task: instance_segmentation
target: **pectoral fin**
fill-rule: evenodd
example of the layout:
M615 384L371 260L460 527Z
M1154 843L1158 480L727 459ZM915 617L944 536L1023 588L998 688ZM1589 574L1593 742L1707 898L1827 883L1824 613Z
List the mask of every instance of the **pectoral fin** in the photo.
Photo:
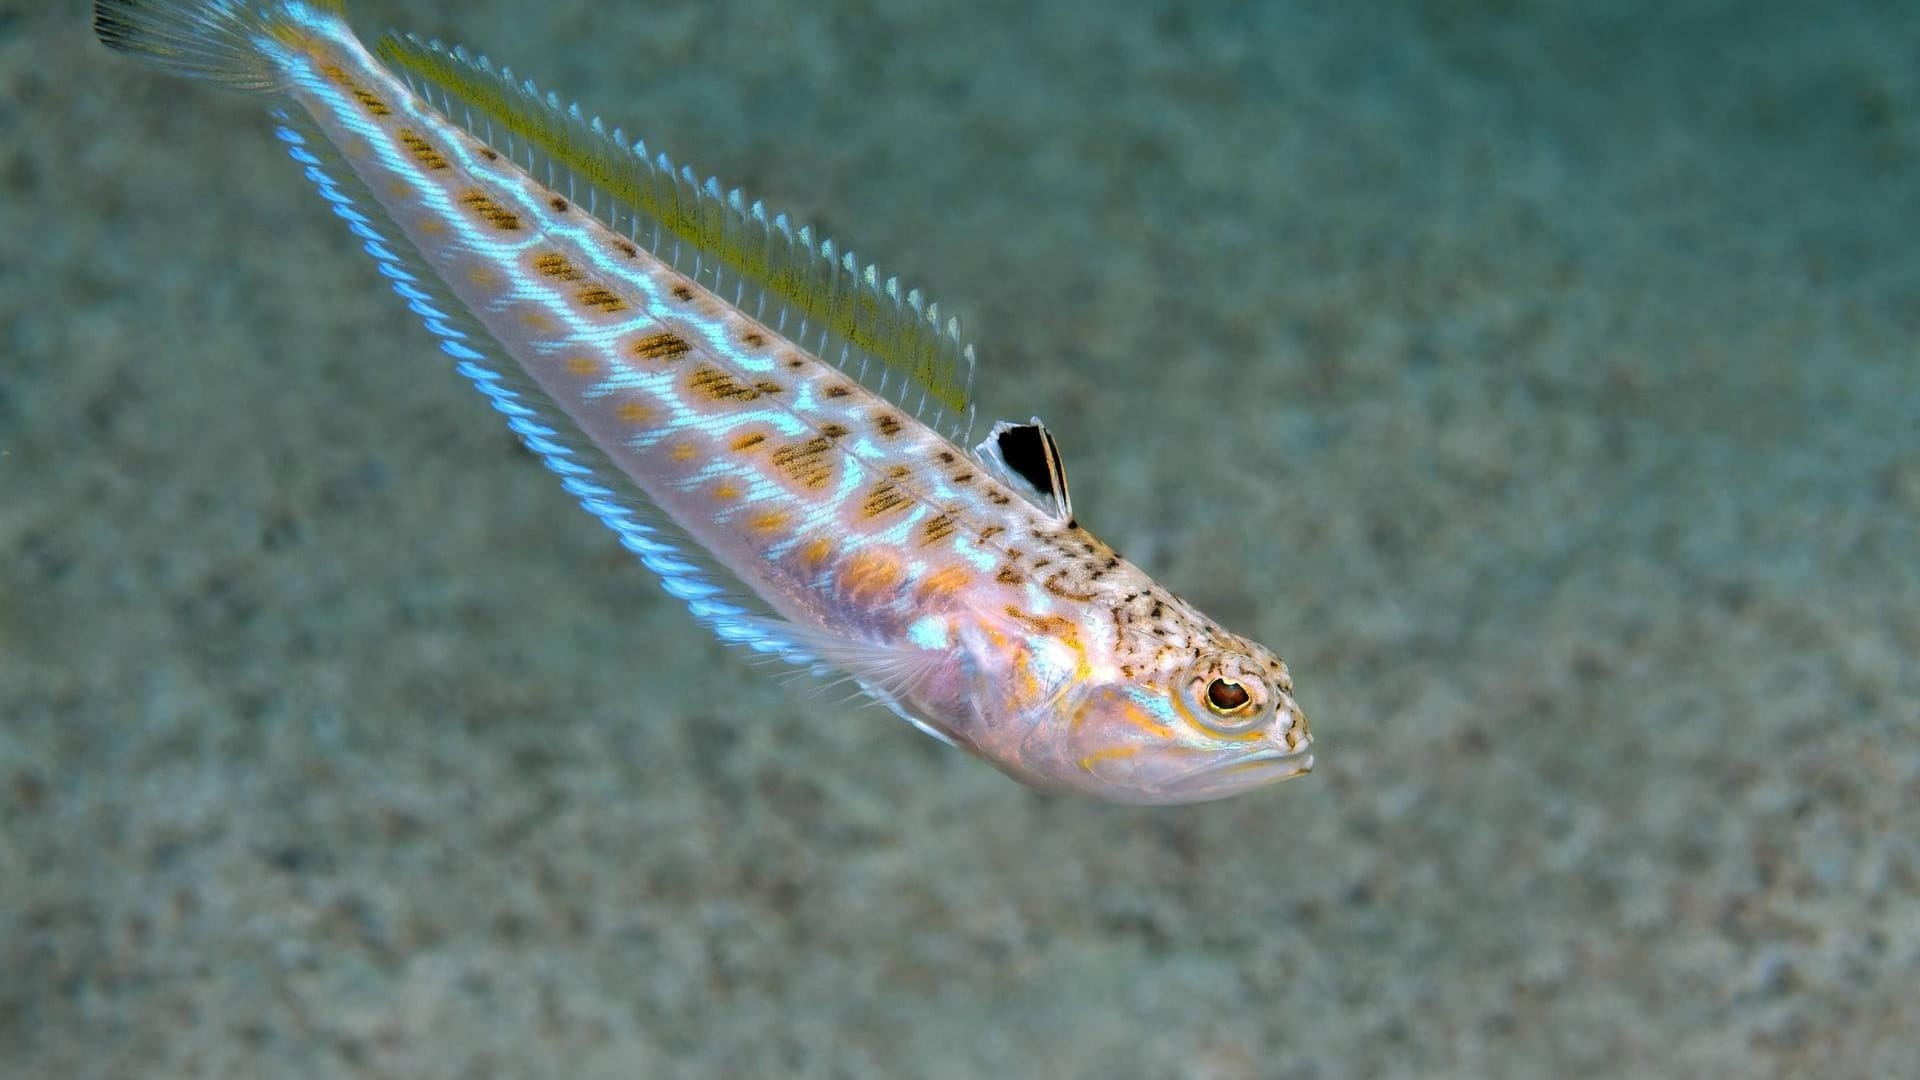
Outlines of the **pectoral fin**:
M862 696L885 707L930 737L954 747L962 745L940 723L915 711L911 703L925 699L938 680L951 677L957 657L944 640L917 645L885 645L857 640L828 630L788 627L785 633L815 658L814 674L830 679L836 672L858 685ZM945 640L949 631L937 616L929 616L931 633Z

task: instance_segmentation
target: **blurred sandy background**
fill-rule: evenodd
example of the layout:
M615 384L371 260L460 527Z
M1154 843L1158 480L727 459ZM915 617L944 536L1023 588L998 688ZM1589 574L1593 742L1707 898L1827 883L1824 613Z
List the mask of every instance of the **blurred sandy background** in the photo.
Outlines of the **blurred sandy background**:
M363 31L394 25L481 47L697 165L788 207L975 317L982 421L1038 413L1058 429L1082 521L1225 622L1271 643L1291 662L1321 750L1312 778L1213 807L1142 812L1039 797L885 717L808 704L707 639L500 428L280 154L257 104L164 79L96 46L82 5L0 0L0 1065L7 1077L1717 1077L1910 1075L1920 1051L1920 8L1908 3L1214 3L356 2Z

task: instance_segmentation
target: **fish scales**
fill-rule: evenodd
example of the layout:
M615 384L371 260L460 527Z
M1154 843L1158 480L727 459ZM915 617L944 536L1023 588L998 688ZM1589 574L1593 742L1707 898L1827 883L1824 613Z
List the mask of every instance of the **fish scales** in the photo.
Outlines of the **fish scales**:
M941 469L935 456L950 443L918 420L627 240L482 145L409 91L354 40L327 41L332 53L294 93L330 140L340 147L423 257L520 365L649 498L788 619L826 630L852 627L871 639L899 638L928 605L949 606L964 568L1005 555L978 538L990 522L1012 529L1020 508L991 500L991 482L964 465ZM928 518L944 513L960 524L932 544L915 537Z
M1072 515L1052 438L1039 424L1003 425L971 451L922 418L927 399L958 405L952 386L887 373L877 390L854 369L899 340L918 376L933 371L924 325L907 326L897 292L841 254L779 220L768 238L791 247L789 263L739 256L698 219L750 226L768 219L687 180L669 208L599 207L614 195L580 179L606 178L605 147L578 149L579 114L502 101L462 81L491 70L417 43L367 50L331 1L100 0L95 27L108 44L203 78L276 98L289 147L411 306L520 435L722 637L851 675L868 694L930 734L971 751L1032 786L1127 802L1181 802L1220 797L1311 768L1310 737L1284 664L1262 647L1217 626L1081 527ZM704 584L702 552L735 595ZM839 340L846 365L822 357ZM630 504L659 526L633 525Z

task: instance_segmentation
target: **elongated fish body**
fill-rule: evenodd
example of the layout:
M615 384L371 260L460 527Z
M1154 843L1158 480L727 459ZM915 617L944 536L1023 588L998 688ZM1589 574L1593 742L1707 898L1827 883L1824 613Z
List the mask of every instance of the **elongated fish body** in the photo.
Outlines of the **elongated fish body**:
M103 42L184 74L271 98L278 136L442 347L575 496L721 639L822 672L837 670L924 732L973 752L1029 785L1120 802L1175 803L1218 798L1311 769L1310 738L1285 665L1262 646L1221 629L1078 526L1052 437L1038 424L999 424L976 449L966 449L972 350L932 304L782 217L681 169L464 51L390 36L371 52L351 32L336 0L98 0L95 23Z

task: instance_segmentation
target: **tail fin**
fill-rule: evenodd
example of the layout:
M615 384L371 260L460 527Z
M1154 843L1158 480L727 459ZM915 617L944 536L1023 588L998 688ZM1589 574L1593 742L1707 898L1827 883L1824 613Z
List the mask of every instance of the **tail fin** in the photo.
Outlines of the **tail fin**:
M173 73L245 92L270 93L281 88L281 76L266 47L318 17L341 15L345 0L95 0L93 25L96 34L106 47L138 57Z

